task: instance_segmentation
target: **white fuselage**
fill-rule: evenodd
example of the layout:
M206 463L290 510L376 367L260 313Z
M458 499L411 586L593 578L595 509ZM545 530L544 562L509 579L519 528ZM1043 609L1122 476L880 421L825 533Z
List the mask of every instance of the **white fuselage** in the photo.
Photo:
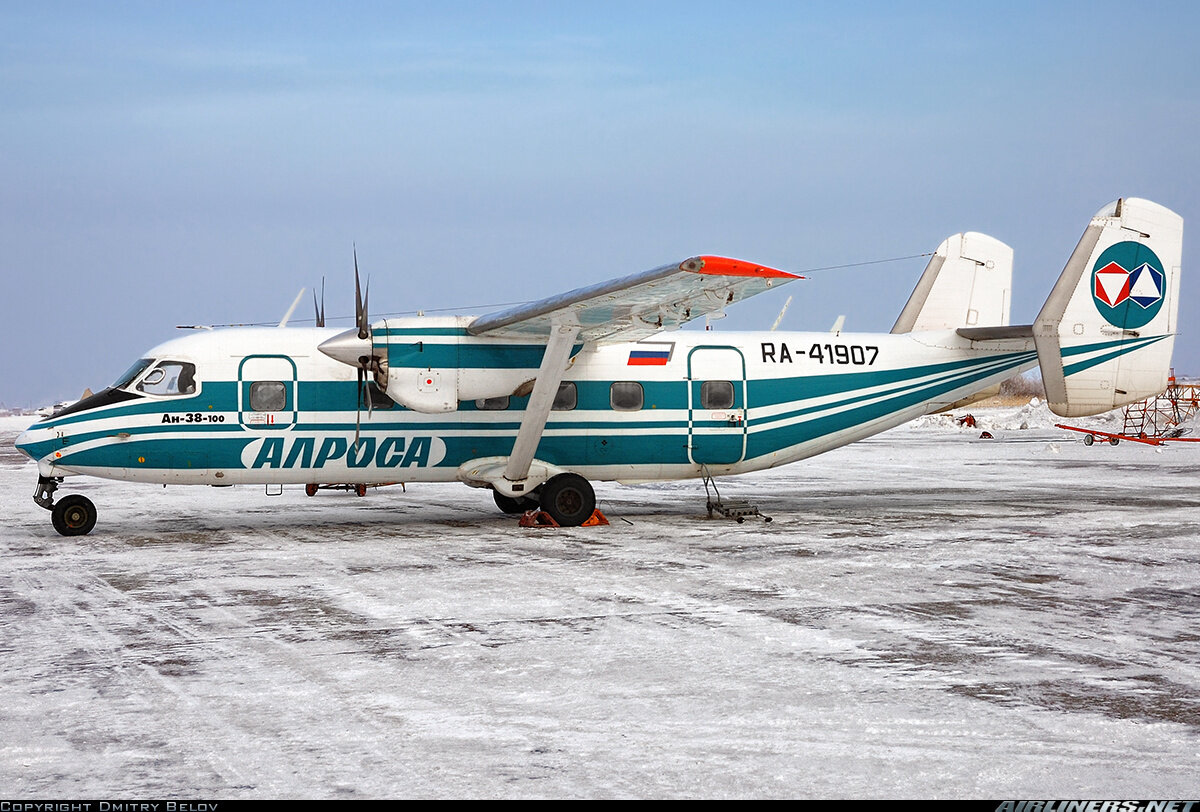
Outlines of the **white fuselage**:
M461 471L474 460L510 454L526 398L497 392L528 394L542 348L465 336L460 318L390 320L379 344L389 342L388 388L439 380L469 381L471 395L492 393L490 399L458 399L454 411L421 412L375 398L387 408L361 406L356 370L316 350L336 329L246 328L196 332L151 349L146 370L114 394L112 390L34 425L18 439L18 446L38 461L42 476L90 475L140 482L221 485L243 483L363 483L466 480ZM905 334L668 332L637 343L577 347L536 451L538 461L597 480L644 481L739 473L782 465L850 443L950 405L1037 364L1032 339L974 343L950 331ZM156 365L175 370L194 365L192 389L167 392L148 385Z

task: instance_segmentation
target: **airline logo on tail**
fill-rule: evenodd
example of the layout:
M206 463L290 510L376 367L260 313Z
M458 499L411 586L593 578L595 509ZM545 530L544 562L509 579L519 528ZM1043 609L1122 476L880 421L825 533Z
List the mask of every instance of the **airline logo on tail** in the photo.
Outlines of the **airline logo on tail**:
M1165 275L1161 261L1149 247L1136 242L1124 241L1111 246L1102 253L1095 263L1093 271L1093 297L1097 310L1109 324L1122 329L1136 329L1151 322L1161 309L1164 299Z

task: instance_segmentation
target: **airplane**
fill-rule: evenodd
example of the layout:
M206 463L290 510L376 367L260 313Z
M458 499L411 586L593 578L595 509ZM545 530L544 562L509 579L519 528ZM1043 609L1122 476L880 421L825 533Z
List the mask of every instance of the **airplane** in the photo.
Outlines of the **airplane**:
M97 522L96 506L82 494L53 498L67 476L86 475L144 483L269 486L342 483L354 486L395 482L454 481L490 491L506 514L539 508L562 526L579 526L594 514L596 481L641 482L726 476L794 463L976 397L1015 374L1039 366L1052 411L1070 417L1101 413L1160 392L1167 384L1177 318L1183 218L1150 201L1125 197L1105 206L1092 219L1033 324L1009 325L1012 249L975 231L953 235L938 247L890 333L833 333L677 331L688 320L721 316L730 304L799 279L796 274L740 260L704 255L479 317L404 317L371 321L355 263L356 315L353 329L290 327L226 328L197 331L153 347L111 386L41 420L19 436L15 445L39 465L35 502L51 512L54 529L66 536L88 534Z

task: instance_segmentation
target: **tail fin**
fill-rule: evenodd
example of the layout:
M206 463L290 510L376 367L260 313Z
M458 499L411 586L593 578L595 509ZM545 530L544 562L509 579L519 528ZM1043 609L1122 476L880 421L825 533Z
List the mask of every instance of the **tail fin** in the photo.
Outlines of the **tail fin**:
M917 285L891 331L895 334L926 330L1005 326L1009 324L1013 251L1008 245L984 234L969 232L956 234L943 241L929 262Z
M1034 337L1048 400L1055 414L1074 417L1100 413L1159 393L1166 387L1177 324L1178 292L1182 250L1182 217L1146 199L1124 198L1104 207L1091 221L1034 324Z

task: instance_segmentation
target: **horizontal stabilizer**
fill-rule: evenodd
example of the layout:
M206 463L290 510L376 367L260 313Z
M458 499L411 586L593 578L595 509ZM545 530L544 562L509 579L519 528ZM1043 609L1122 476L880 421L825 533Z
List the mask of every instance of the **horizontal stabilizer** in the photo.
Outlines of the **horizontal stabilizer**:
M968 232L953 235L941 243L933 255L891 332L895 334L920 331L1008 325L1014 252L1008 245L984 234Z
M972 341L990 341L1029 338L1033 336L1033 325L1012 325L1005 326L970 328L958 328L957 334Z

